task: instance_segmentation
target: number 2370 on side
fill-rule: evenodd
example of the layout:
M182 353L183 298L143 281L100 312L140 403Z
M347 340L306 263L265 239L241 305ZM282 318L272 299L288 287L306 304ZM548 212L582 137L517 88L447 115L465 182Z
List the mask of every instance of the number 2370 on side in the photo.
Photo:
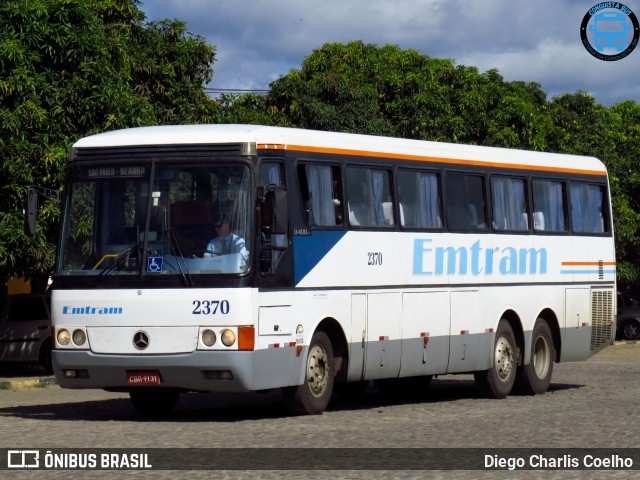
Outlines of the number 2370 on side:
M197 315L227 315L230 311L230 304L228 300L195 300L192 302L193 308L192 314Z

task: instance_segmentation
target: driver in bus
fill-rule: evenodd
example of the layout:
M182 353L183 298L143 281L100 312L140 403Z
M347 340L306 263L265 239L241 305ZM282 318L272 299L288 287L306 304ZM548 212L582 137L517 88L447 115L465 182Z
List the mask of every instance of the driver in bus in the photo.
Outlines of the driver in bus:
M215 223L214 223L217 235L209 242L203 255L203 258L212 257L222 255L240 253L245 261L248 259L249 253L246 247L244 239L231 231L227 214L224 213L217 216Z

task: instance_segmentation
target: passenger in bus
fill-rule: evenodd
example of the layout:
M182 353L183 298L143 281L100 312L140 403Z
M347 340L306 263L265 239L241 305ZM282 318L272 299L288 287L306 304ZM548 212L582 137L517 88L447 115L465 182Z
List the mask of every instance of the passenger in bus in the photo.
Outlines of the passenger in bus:
M231 231L227 214L219 214L214 223L217 235L208 244L204 253L203 258L212 257L222 255L240 253L245 261L248 259L249 253L246 247L245 240Z

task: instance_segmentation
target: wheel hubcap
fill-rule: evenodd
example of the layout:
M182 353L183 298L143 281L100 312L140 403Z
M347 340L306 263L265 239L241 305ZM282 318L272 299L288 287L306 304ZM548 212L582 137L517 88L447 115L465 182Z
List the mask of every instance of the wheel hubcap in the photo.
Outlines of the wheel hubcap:
M318 345L314 345L309 353L307 365L307 380L311 391L314 396L320 396L326 388L330 372L329 371L328 359L326 353L322 347Z
M629 324L626 324L623 331L624 331L624 336L628 339L636 339L638 335L638 328L636 325L632 323L627 323Z
M540 335L536 340L533 349L533 357L532 355L533 366L536 376L541 379L545 378L547 374L550 362L550 349L546 338Z
M513 369L514 352L512 347L508 340L504 337L500 337L496 343L495 356L495 368L499 378L503 382L508 379Z

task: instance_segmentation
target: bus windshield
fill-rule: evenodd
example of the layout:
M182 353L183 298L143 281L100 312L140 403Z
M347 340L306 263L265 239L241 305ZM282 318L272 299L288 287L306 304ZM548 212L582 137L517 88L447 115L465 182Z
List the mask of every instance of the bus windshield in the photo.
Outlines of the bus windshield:
M57 275L171 275L218 274L243 273L248 269L251 235L249 197L250 175L248 166L229 163L201 164L157 164L81 166L70 169L67 186L67 201Z

